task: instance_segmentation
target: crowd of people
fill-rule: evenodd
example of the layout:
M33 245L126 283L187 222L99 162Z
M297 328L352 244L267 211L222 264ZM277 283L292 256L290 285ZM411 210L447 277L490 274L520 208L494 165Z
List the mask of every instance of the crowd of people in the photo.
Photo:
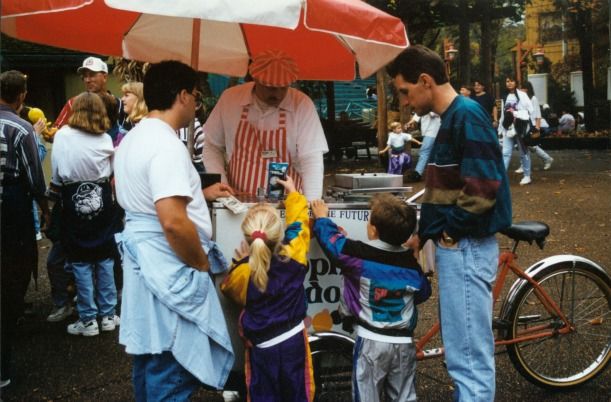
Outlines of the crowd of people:
M0 147L2 167L2 387L11 384L11 345L26 289L37 258L35 222L30 206L35 200L43 215L41 230L54 242L47 263L54 307L46 320L59 323L72 316L74 299L79 319L65 328L70 335L92 336L119 328L119 342L132 357L135 400L187 400L201 384L222 390L236 358L213 277L226 273L220 290L244 309L238 320L246 351L244 380L250 401L312 401L315 394L312 361L304 321L307 309L303 280L307 274L310 237L314 237L344 275L341 315L353 318L358 325L354 355L353 399L358 400L416 401L414 328L417 324L417 305L428 299L432 290L415 254L427 240L435 243L442 334L448 371L454 382L456 401L494 401L495 373L491 288L496 274L498 248L495 233L511 225L511 202L507 169L515 144L520 151L524 176L520 184L530 184L530 150L543 155L543 150L522 140L525 130L544 130L543 119L530 85L519 91L512 77L506 80L507 91L498 117L495 102L478 80L472 93L460 97L450 84L443 60L434 51L418 45L409 47L387 66L402 105L415 109L424 137L416 171L425 188L418 225L414 209L390 194L374 196L366 229L368 241L353 241L329 216L329 206L322 200L323 154L329 150L311 98L290 86L299 78L299 68L287 54L271 50L255 56L248 70L252 81L226 90L206 121L195 120L203 104L196 71L181 62L166 61L151 65L141 82L123 84L121 100L107 90L108 67L101 59L89 56L78 70L87 90L68 101L54 124L58 129L53 139L51 183L47 191L36 139L44 124L31 124L17 116L27 94L27 77L16 70L0 74ZM230 264L212 239L213 229L207 201L238 194L257 195L266 184L269 163L289 162L287 174L277 182L286 190L286 223L275 206L261 203L247 210L241 227L243 239ZM410 162L403 151L406 142L417 142L393 122L385 151L390 153L389 172L402 174ZM219 173L222 181L202 189L200 172ZM182 142L193 135L195 152L193 157ZM54 210L50 211L47 198L52 197ZM543 160L548 169L552 158Z

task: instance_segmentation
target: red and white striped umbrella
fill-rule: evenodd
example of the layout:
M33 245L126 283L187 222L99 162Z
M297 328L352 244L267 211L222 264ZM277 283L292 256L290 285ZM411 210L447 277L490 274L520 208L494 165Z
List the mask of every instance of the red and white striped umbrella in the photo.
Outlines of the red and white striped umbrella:
M22 40L102 55L121 56L133 60L153 62L169 59L181 60L199 70L233 76L245 76L249 59L267 49L278 49L290 55L299 66L299 80L354 80L357 67L360 77L367 77L382 67L409 45L404 25L400 20L359 0L255 0L133 0L2 0L1 30L8 35Z

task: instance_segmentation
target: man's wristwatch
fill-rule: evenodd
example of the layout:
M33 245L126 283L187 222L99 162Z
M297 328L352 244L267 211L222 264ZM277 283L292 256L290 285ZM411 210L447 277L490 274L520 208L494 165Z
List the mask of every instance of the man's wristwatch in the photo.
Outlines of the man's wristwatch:
M456 244L457 241L453 238L450 236L444 231L441 236L442 240L445 244L452 245Z

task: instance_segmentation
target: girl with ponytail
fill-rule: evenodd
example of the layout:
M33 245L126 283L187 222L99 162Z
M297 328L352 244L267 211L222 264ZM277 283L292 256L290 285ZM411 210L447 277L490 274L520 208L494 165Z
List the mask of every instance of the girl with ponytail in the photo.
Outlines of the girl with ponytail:
M303 284L308 268L307 254L309 249L310 237L308 207L306 198L297 191L291 176L284 180L277 181L284 186L288 195L285 201L286 215L286 227L284 227L278 210L271 204L258 204L249 210L241 226L245 239L237 250L231 269L221 286L222 293L244 307L239 322L246 345L246 383L250 402L273 400L311 402L314 395L314 381L306 329L304 323L307 307L305 291Z

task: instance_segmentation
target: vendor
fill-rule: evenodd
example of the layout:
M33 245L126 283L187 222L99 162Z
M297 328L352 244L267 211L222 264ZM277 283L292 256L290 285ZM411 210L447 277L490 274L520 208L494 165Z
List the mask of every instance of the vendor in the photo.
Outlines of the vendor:
M205 140L203 155L206 172L221 173L223 182L228 183L239 194L257 195L257 188L266 188L268 162L289 162L288 173L308 199L321 199L324 173L323 154L329 151L321 124L312 100L303 93L289 86L297 80L298 68L294 61L281 51L270 50L262 53L254 58L249 68L249 72L254 81L230 88L223 93L204 126Z

